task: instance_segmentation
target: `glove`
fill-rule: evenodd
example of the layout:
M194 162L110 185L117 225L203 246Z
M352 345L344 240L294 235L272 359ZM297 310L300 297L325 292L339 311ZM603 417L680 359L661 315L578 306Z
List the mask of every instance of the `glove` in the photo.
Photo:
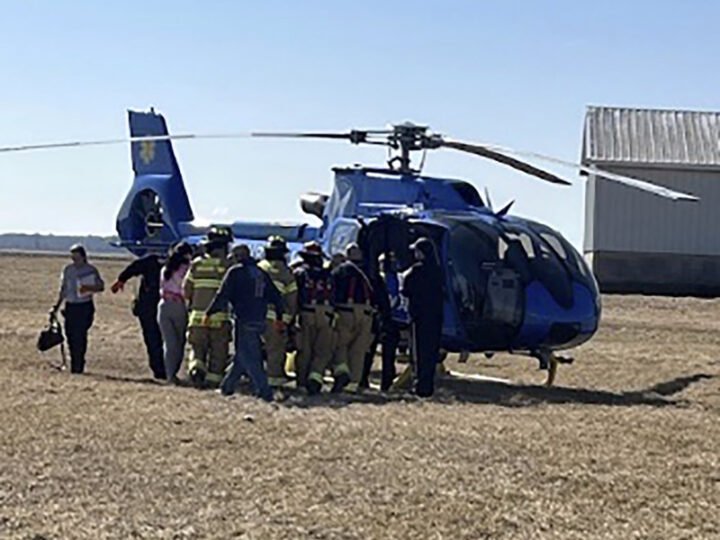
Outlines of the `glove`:
M276 332L280 333L284 332L286 328L286 324L281 320L275 320L273 323L273 328L274 328Z
M112 284L111 288L111 292L114 294L124 290L124 287L125 283L119 280L116 281L116 282Z
M329 312L325 314L328 318L330 327L335 330L337 323L338 317L337 313L333 311L334 312Z

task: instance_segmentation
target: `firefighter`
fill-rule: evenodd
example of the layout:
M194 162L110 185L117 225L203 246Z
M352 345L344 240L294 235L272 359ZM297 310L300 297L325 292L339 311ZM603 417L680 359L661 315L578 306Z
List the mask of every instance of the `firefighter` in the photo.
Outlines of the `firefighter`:
M402 294L408 298L411 321L412 350L416 379L415 393L421 397L431 397L434 391L434 380L436 368L439 361L443 319L443 300L442 274L435 247L430 239L422 237L409 247L414 253L416 262L405 275L402 287Z
M263 337L265 348L268 381L271 387L279 387L288 381L285 371L286 353L288 341L288 333L287 329L294 319L297 302L297 283L292 271L288 267L287 258L289 251L285 240L279 236L269 237L265 250L265 258L258 263L258 267L269 275L275 286L283 298L285 307L282 319L284 325L280 326L271 323L278 319L273 305L269 304L267 315L268 323Z
M337 253L332 255L328 265L330 270L333 271L347 260L343 253Z
M332 305L332 279L330 271L324 266L324 258L321 246L316 242L308 242L300 253L303 263L295 271L298 288L298 297L299 345L296 360L296 368L298 387L305 387L310 395L318 394L322 389L324 373L330 365L333 358L333 330L335 314ZM344 387L349 381L349 373L346 366L333 366L334 387L339 388Z
M363 254L359 246L353 243L346 250L347 261L339 265L333 272L333 290L334 304L337 315L336 333L337 345L336 356L337 370L349 370L350 381L346 388L350 392L359 392L366 355L373 342L373 329L374 309L372 305L373 291L370 281L361 268L363 260ZM342 388L335 388L336 392Z
M228 310L220 311L205 319L205 313L220 287L228 267L227 257L229 244L233 241L232 233L228 228L212 227L207 236L206 254L193 261L184 282L184 294L189 306L188 343L192 346L188 364L188 374L196 386L218 386L222 380L228 361L231 336L231 325Z

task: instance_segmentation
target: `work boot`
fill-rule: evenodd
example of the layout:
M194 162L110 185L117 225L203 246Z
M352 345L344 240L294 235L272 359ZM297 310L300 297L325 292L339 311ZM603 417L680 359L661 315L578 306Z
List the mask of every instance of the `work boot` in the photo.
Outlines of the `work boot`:
M309 380L306 387L307 389L308 395L312 396L320 394L322 387L321 383L313 379L314 380Z
M204 387L205 383L205 372L199 369L195 369L189 374L192 382L194 386L200 388Z
M332 393L341 393L350 382L350 378L348 374L342 373L335 377L333 386L331 390Z

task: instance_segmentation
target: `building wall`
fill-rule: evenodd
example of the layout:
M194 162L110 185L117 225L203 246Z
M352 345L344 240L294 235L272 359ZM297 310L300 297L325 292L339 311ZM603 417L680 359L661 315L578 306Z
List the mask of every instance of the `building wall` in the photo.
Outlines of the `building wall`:
M587 256L603 293L648 294L682 296L702 296L715 297L720 296L720 256L701 256L680 254L654 253L607 252L603 251Z
M625 167L603 167L609 171L650 181L663 186L699 196L700 202L676 202L607 180L589 177L586 194L586 220L584 248L603 291L630 293L720 295L720 183L720 172L704 170L677 170Z
M720 172L605 167L609 171L650 181L663 186L700 196L700 202L673 201L608 180L589 177L587 191L587 218L592 224L586 228L585 251L597 251L671 253L680 253L700 255L720 255L720 189Z

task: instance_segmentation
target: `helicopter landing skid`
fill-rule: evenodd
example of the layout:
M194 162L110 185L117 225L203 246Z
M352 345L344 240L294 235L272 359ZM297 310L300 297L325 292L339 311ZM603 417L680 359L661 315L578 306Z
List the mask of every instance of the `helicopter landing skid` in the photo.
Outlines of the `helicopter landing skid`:
M573 357L556 355L553 351L544 350L534 353L533 356L539 361L539 370L548 370L548 375L545 384L547 386L553 386L556 377L558 366L561 364L571 364L575 361Z

